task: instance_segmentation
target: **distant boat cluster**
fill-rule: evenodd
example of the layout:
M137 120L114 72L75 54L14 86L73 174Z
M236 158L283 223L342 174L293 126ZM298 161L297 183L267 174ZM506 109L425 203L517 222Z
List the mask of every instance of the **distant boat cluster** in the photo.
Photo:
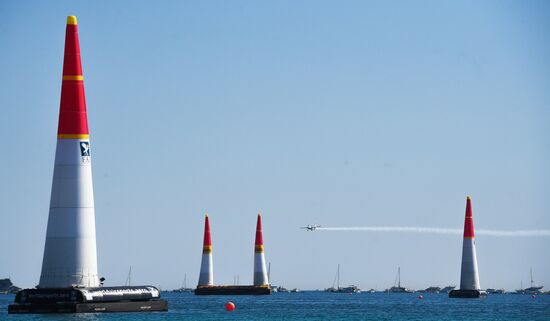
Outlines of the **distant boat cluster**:
M401 270L399 266L393 287L383 290L377 290L372 288L368 290L361 290L357 285L340 286L340 264L338 264L336 276L331 287L326 288L321 291L332 293L346 293L350 294L359 293L417 293L448 294L456 288L456 285L451 285L442 287L436 286L431 286L425 289L413 289L401 286ZM484 292L491 294L513 294L536 295L550 295L550 291L542 292L543 286L536 286L532 277L532 269L531 271L531 276L530 287L526 288L521 287L519 290L508 291L504 289L487 288ZM270 285L272 293L295 293L302 292L302 289L294 288L290 290L282 286ZM185 277L184 284L180 289L175 289L169 292L179 293L186 292L192 293L195 289L186 287L186 274ZM320 291L322 290L312 290L315 291Z
M377 290L372 288L368 290L363 290L354 285L344 286L345 287L340 286L340 265L338 265L337 274L332 286L323 290L324 292L335 293L404 293L433 293L437 294L441 293L448 294L457 287L453 285L443 287L435 286L431 286L425 289L413 289L401 286L401 270L399 266L398 269L396 280L393 286L384 290ZM534 283L531 269L531 276L530 287L526 288L521 287L519 290L508 291L504 289L487 288L484 292L492 294L513 294L536 295L550 295L550 291L542 292L543 286L538 286Z

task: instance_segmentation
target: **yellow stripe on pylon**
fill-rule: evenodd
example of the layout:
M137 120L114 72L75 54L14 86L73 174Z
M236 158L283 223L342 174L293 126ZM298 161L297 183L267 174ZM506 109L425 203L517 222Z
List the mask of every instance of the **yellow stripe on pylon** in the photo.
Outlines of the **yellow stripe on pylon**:
M59 139L89 139L89 134L58 134L57 137Z
M62 80L83 80L83 75L63 75Z
M264 251L264 246L262 245L255 245L255 252L258 253L263 253Z

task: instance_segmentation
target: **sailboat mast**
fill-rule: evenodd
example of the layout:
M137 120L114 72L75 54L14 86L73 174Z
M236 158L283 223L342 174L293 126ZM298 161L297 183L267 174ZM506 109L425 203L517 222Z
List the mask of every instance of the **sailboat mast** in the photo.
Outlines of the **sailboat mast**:
M127 278L125 284L125 285L130 286L131 286L131 270L132 270L131 266L130 266Z
M534 283L533 281L532 272L532 268L530 268L530 284L532 288Z
M339 291L340 287L340 264L338 264L337 273L337 288Z
M398 287L401 288L400 279L400 267L398 267Z

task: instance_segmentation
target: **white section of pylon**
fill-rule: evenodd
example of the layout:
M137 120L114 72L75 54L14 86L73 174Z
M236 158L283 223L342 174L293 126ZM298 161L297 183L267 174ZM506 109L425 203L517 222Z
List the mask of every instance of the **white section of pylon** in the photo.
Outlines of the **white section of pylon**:
M474 238L464 238L463 243L462 260L461 271L461 275L460 290L481 290L480 285L478 271L475 242Z
M95 215L90 152L90 144L88 139L58 139L57 144L46 239L39 288L61 288L74 286L95 287L100 286L97 269L96 235L95 228Z
M258 253L257 251L254 255L254 280L253 285L257 286L262 285L268 285L269 283L267 274L267 270L265 260L265 256L263 252Z
M214 285L213 268L212 252L209 253L203 253L202 256L201 266L198 284L198 286L205 286Z

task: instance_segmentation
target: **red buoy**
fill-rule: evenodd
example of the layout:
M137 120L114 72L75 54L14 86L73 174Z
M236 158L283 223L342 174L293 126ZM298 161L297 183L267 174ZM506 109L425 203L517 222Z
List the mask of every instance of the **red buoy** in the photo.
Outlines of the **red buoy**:
M235 304L233 302L229 301L228 301L225 306L227 312L228 311L234 311L235 309Z

